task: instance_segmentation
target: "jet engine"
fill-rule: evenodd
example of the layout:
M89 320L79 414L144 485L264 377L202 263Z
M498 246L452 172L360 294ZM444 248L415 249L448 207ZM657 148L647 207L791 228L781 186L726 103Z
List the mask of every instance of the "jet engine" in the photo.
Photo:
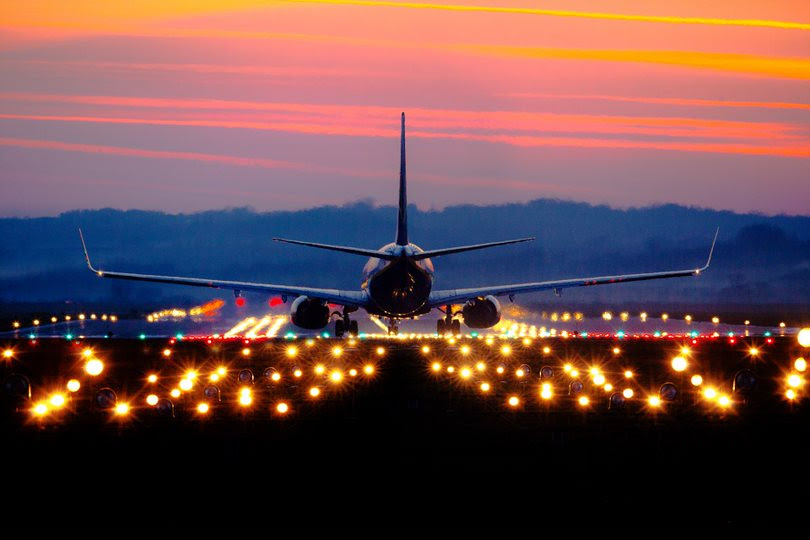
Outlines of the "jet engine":
M469 301L463 306L462 311L463 320L466 325L471 328L488 328L493 326L499 322L501 317L501 311L500 304L494 296L490 295L483 298L478 298Z
M328 325L330 315L330 311L328 305L320 300L310 298L306 296L300 296L293 301L291 308L291 320L294 325L306 329L320 329Z

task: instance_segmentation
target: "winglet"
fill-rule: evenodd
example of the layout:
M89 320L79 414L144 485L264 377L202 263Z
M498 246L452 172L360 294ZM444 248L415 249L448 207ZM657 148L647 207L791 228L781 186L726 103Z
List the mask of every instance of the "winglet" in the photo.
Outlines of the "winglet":
M91 263L86 245L81 228L78 229L78 230L83 249L87 265L91 271L100 275L102 273L93 267Z
M719 226L716 230L712 244L710 250L706 264L702 267L696 270L696 274L701 272L709 268L711 261L716 242L719 234Z

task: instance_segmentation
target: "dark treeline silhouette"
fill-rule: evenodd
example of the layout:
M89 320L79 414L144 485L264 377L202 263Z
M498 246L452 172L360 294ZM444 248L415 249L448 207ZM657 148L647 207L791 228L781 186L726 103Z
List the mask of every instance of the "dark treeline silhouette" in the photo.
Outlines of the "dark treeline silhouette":
M410 207L411 240L426 249L536 235L536 242L435 259L437 288L696 267L704 263L715 227L721 229L712 269L698 279L681 279L565 291L568 302L691 302L747 305L806 302L810 297L810 217L745 214L668 205L623 210L572 202L543 199L520 204L484 206L461 205L430 212ZM210 298L213 292L198 289L97 279L85 268L77 231L82 226L95 265L105 269L319 286L358 288L364 258L355 256L274 243L273 236L375 248L394 240L396 210L392 207L376 207L367 201L345 206L259 213L243 208L184 214L112 209L72 211L53 217L0 219L0 302L115 302L129 305ZM536 300L549 294L529 296L526 301Z

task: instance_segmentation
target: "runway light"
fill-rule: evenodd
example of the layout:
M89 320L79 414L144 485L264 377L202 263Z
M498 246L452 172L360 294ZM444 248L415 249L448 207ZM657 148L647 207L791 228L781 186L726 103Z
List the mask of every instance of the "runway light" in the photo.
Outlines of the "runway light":
M218 382L220 378L219 374L215 372L216 373L212 373L209 377L209 381L212 382Z
M648 403L650 406L655 408L660 407L661 403L661 399L657 396L650 396L648 399Z
M191 390L193 386L193 382L191 380L183 378L179 383L179 386L182 391L187 391Z
M570 371L570 376L573 378L577 378L579 375L579 371L575 369L574 369Z
M276 406L276 410L278 413L283 415L289 412L289 405L285 402L279 402Z
M179 389L175 388L170 391L170 396L174 398L177 398L181 396L181 392Z
M578 398L578 403L581 407L585 407L589 405L590 401L588 397L583 395Z
M340 346L337 346L333 347L331 352L334 357L339 357L343 354L343 350Z
M625 388L622 393L623 397L627 399L631 399L634 395L634 393L633 389L629 388Z
M552 387L550 383L545 383L541 385L541 390L540 395L542 399L547 400L551 399L553 395Z
M288 346L290 347L287 347L285 352L287 357L293 358L294 357L298 354L298 350L297 347L293 346Z
M677 372L682 372L686 369L688 365L687 361L684 357L680 356L676 356L676 357L672 359L671 364L672 368Z
M343 379L343 373L339 370L333 370L330 374L330 378L333 383L340 383Z
M789 386L794 388L798 388L803 382L802 377L797 374L791 374L788 378L787 382Z
M477 371L482 372L486 371L486 365L484 362L480 361L476 363L475 367Z
M251 355L251 349L246 347L242 349L242 355L246 357Z
M154 383L156 382L158 378L156 374L150 374L149 376L148 374L147 381L150 383Z
M446 370L447 372L452 374L453 373L455 372L455 367L453 366L448 366Z
M293 372L294 377L297 378L301 378L303 375L303 371L300 369L296 368Z
M244 388L242 393L240 393L239 400L239 404L243 407L247 407L251 405L253 401L250 391L244 392Z
M115 414L118 416L125 416L129 413L130 409L129 405L126 403L121 403L115 406Z
M81 386L81 382L76 379L72 379L70 380L69 380L66 386L68 391L73 393L78 392Z
M609 383L606 383L604 386L604 390L607 392L611 392L613 389L613 385Z
M56 408L60 408L65 405L66 401L65 395L60 393L55 393L50 397L49 401L51 405Z
M353 368L348 371L350 372L348 372L351 377L356 377L358 372L357 371L357 370Z
M433 362L431 365L431 369L435 372L439 372L442 368L442 365L438 362Z
M41 402L35 404L32 409L32 413L37 416L43 416L48 413L48 408L46 404Z
M509 406L513 408L517 407L520 403L519 397L515 396L510 396L507 402Z
M480 390L485 393L489 392L491 388L490 384L486 382L482 382L480 385Z
M469 368L465 367L463 367L460 371L460 375L462 379L468 379L472 376L472 372Z
M691 354L691 349L687 346L682 346L680 349L680 353L683 355L687 355Z
M171 356L172 352L171 349L170 349L167 348L162 351L163 356L167 358Z
M798 342L801 346L806 348L810 347L810 328L802 328L798 333L797 338Z
M696 374L691 377L690 381L693 386L701 386L703 382L703 379L701 375L697 374Z
M93 357L93 350L89 348L85 348L82 352L82 354L85 358L89 358L88 359Z
M614 347L612 351L614 355L618 355L621 353L621 349L618 347Z
M526 374L523 368L518 368L515 372L515 376L518 378L523 378L525 375Z
M719 324L720 320L719 317L715 316L711 318L711 320L713 324Z
M314 398L317 398L321 393L320 387L314 386L309 389L309 395Z
M505 367L502 365L498 365L496 368L496 372L499 374L503 374L505 370Z
M601 373L597 373L593 378L593 381L596 386L601 386L605 383L606 379L605 378Z
M717 392L713 387L704 388L703 395L707 400L714 400L717 396Z
M730 406L731 402L729 397L725 395L721 395L718 399L718 403L721 407L725 408Z
M797 396L796 392L792 389L788 389L785 393L785 397L789 400L795 400Z
M377 355L380 356L384 356L386 352L385 348L381 347L378 347L376 350Z
M573 368L571 364L566 363L563 367L564 372L569 373L571 372Z
M92 376L97 376L101 374L104 368L103 363L98 359L93 358L86 362L84 368L87 373Z
M807 363L805 359L801 357L797 358L794 362L794 367L797 371L801 372L805 372L807 368Z
M223 366L221 366L217 368L217 374L221 376L222 376L226 375L227 371L227 369Z
M206 402L201 402L197 405L197 409L196 407L198 413L204 415L208 413L210 409L210 405Z
M466 356L467 355L470 353L470 347L466 345L465 345L460 348L460 352L464 355Z
M14 351L11 349L5 349L3 352L3 356L5 359L9 359L13 358L14 354Z
M422 345L421 351L423 354L427 354L430 353L430 347L426 345L424 345L423 347Z
M156 406L159 400L158 396L154 394L149 394L146 398L146 403L150 406Z
M325 371L326 367L322 364L317 364L314 369L315 374L318 375L322 375Z
M759 350L757 348L753 347L751 347L748 352L750 356L756 356L759 354Z

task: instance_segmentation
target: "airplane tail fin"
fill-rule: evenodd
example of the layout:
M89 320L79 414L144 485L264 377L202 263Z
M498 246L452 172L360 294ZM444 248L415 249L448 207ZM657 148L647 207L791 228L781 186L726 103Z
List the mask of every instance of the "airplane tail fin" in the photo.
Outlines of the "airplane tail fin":
M405 138L405 113L403 112L401 118L401 154L400 173L399 196L398 215L396 239L396 244L404 246L409 244L407 226L407 202L406 179L406 161Z

